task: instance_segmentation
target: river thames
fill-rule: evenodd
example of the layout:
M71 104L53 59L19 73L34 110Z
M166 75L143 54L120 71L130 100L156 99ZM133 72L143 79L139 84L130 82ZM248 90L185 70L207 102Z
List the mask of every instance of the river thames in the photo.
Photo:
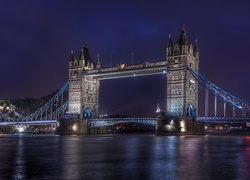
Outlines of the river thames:
M86 180L91 179L117 179L121 180L126 179L164 180L168 179L172 180L177 179L185 180L218 179L250 179L250 136L242 134L240 135L216 135L194 136L156 136L153 134L132 134L126 133L122 134L91 135L71 136L39 135L0 135L0 179L46 179L50 180L55 179L74 179L78 180L82 179Z

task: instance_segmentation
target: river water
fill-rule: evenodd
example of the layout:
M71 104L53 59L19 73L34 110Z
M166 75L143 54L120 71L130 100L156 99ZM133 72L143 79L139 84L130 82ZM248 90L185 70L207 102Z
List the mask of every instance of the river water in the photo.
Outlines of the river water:
M211 180L220 179L250 179L250 136L244 135L216 135L194 136L156 136L153 134L126 134L87 135L75 136L35 135L0 135L0 179L46 179L50 180L57 179L96 180L109 179L128 180L132 179L159 180L164 179L203 180L207 179Z

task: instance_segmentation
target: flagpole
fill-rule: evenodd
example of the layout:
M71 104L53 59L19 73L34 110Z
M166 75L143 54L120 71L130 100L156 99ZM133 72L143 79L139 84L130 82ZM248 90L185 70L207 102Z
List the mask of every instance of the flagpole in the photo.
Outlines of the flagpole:
M110 69L112 66L112 54L110 57Z
M133 52L131 53L132 59L132 66L134 62L134 53Z

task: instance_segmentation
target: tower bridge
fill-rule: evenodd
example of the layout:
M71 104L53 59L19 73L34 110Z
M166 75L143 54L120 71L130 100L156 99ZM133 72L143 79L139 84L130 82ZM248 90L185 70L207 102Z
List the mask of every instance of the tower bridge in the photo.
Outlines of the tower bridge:
M128 65L121 63L114 67L102 68L99 53L94 61L91 57L87 45L84 45L78 57L75 57L72 50L69 61L69 79L54 97L53 97L38 110L25 117L19 118L15 120L9 118L8 122L0 123L0 125L12 125L16 123L21 124L33 123L41 124L40 122L53 124L60 117L58 130L61 134L84 133L90 133L89 129L97 128L102 129L98 132L105 132L105 127L118 123L128 122L139 123L156 126L156 130L158 134L170 133L172 132L182 134L204 134L204 122L249 122L250 119L246 117L246 112L250 112L250 104L234 96L220 88L207 79L199 71L199 49L197 39L193 45L188 39L185 27L183 27L180 35L176 43L172 43L170 35L166 51L166 59L158 62L147 62L139 64ZM157 119L153 118L132 118L98 119L99 112L99 89L101 81L108 79L126 78L128 77L152 75L166 73L166 82L167 86L166 97L166 113L161 112ZM199 113L198 104L198 82L205 88L205 117L196 117ZM214 117L208 117L208 106L209 92L214 98ZM224 117L217 117L217 98L224 102ZM226 106L230 104L233 108L233 117L226 117ZM68 85L68 101L63 100L62 95ZM242 117L236 117L235 112L236 109L242 111ZM56 103L56 109L53 113L52 108ZM61 99L61 106L58 105L58 99ZM62 115L66 113L66 118Z
M187 106L193 111L194 110L198 111L198 83L194 81L194 77L188 73L187 67L190 67L194 72L198 72L199 68L199 52L197 42L197 40L194 46L188 41L188 39L185 28L183 27L178 41L173 46L173 44L170 36L169 41L166 51L166 60L150 63L146 63L131 65L120 64L116 67L108 68L101 68L100 56L98 54L95 62L93 61L86 45L82 49L80 55L75 58L72 50L69 62L69 112L72 114L78 114L80 118L88 117L95 118L98 116L99 102L99 92L100 80L110 79L135 76L142 76L155 74L166 73L168 86L167 87L167 113L176 116L187 116Z
M162 131L166 124L170 121L182 122L182 124L188 123L190 127L194 125L199 128L195 130L188 130L188 128L181 129L187 133L196 133L195 131L202 133L203 124L194 121L195 114L198 110L198 84L194 77L189 72L187 68L188 67L197 73L199 69L199 51L197 41L196 41L194 46L189 42L185 28L183 27L178 41L174 44L173 44L170 36L166 52L166 59L158 62L137 64L128 66L122 63L116 67L108 68L101 68L101 62L99 54L94 62L86 45L82 49L78 57L75 58L72 50L69 62L69 113L78 115L80 119L89 118L97 118L99 113L99 91L100 81L107 79L123 78L135 76L141 76L166 73L167 89L167 107L166 112L169 116L157 126L159 132Z

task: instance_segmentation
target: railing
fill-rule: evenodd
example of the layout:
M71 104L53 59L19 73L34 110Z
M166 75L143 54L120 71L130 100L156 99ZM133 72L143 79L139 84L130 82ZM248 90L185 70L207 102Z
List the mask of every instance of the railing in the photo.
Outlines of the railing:
M198 117L197 116L196 121L201 122L250 122L250 118L238 117Z

